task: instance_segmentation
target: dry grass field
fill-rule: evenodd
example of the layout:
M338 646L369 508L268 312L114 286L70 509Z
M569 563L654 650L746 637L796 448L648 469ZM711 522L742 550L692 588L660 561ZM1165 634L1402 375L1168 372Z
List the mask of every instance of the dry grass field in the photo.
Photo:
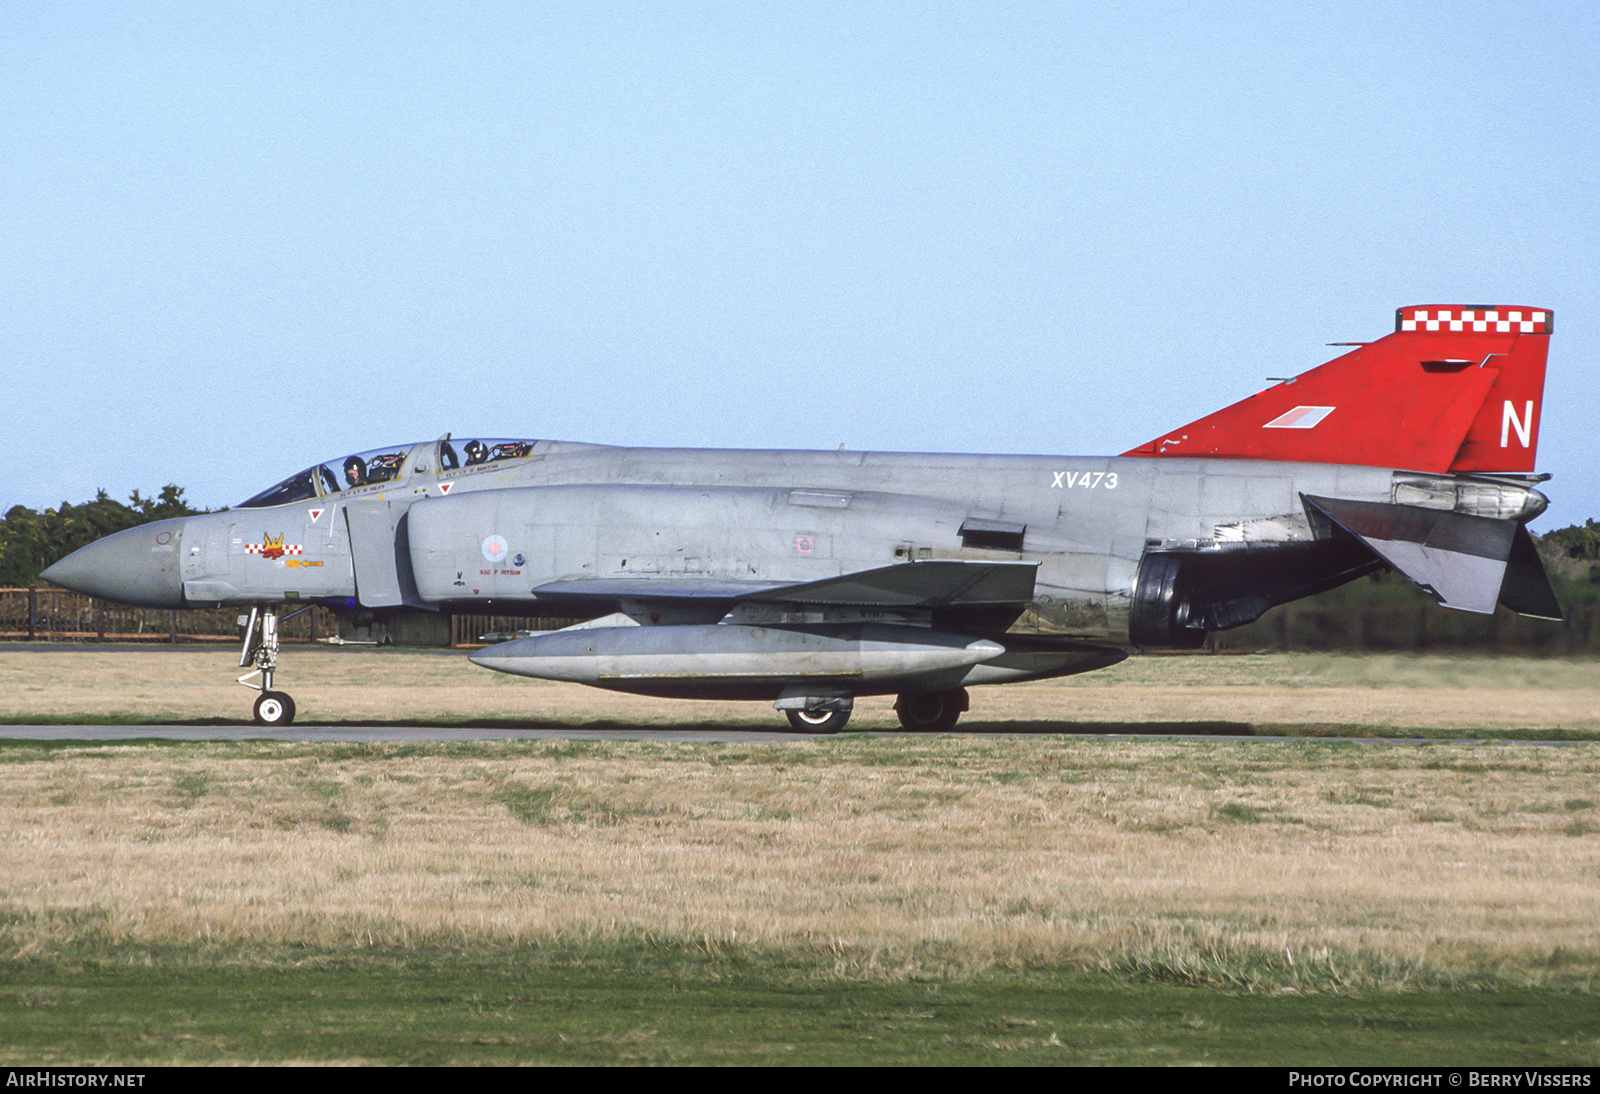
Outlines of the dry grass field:
M683 943L834 954L842 969L900 975L929 967L1059 963L1270 986L1399 986L1505 976L1520 982L1588 980L1600 969L1600 746L978 738L854 738L737 745L582 742L343 746L266 744L6 748L0 774L0 908L13 955L80 941L300 945L504 944L643 936Z

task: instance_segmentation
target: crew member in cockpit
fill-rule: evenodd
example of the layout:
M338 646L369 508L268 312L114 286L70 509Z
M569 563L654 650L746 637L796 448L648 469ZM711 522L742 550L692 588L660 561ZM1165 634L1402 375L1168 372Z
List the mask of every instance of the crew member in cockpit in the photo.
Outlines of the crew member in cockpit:
M348 489L366 484L366 469L365 462L359 456L351 455L344 463L344 473Z
M399 479L406 453L403 451L394 453L372 456L367 464L367 482L374 485Z
M465 445L466 462L467 466L473 466L481 464L487 461L489 454L488 447L480 440L474 439Z

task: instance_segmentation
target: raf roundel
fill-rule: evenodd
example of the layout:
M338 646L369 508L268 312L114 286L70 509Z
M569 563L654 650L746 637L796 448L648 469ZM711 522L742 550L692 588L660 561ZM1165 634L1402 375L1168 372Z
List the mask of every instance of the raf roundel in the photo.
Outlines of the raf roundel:
M504 560L509 547L505 538L496 534L488 537L483 541L482 548L483 557L491 563L498 563Z

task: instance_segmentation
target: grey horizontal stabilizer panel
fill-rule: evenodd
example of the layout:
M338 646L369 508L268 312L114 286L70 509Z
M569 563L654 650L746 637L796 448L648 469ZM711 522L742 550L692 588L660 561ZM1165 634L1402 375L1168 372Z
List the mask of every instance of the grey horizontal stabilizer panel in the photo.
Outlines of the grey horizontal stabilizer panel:
M1529 533L1525 527L1518 525L1499 598L1499 602L1510 610L1520 614L1559 621L1564 618L1558 602Z
M799 584L746 583L705 579L663 578L574 580L549 583L531 590L540 598L624 599L651 600L719 599L742 602L887 607L1023 605L1032 599L1038 562L973 562L958 560L930 560L897 564Z
M1302 496L1305 503L1366 544L1375 554L1444 606L1485 614L1492 613L1500 597L1516 532L1522 527L1515 522L1408 505Z

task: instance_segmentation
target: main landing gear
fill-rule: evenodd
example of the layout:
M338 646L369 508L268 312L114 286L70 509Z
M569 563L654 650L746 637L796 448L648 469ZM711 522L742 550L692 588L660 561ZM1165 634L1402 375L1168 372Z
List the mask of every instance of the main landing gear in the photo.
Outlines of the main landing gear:
M798 732L828 734L840 732L849 721L851 710L816 710L790 709L785 712L792 729Z
M903 727L908 730L919 732L947 732L955 726L961 714L969 709L969 696L964 687L950 690L934 692L903 693L898 696L894 708Z
M285 693L272 690L274 674L279 650L278 621L275 611L265 607L252 607L248 618L240 617L243 632L240 667L254 666L251 671L238 678L239 684L260 691L252 710L257 724L273 726L291 724L294 718L295 705L291 697ZM259 675L260 683L251 682Z
M785 693L773 705L785 713L792 729L802 733L831 734L840 732L848 722L853 708L853 697L849 695L823 696Z
M961 715L969 709L969 695L964 687L934 692L900 693L894 707L901 724L906 730L917 732L946 732L954 728ZM793 730L804 733L830 734L842 731L849 720L853 705L852 697L784 696L775 705L784 711Z

